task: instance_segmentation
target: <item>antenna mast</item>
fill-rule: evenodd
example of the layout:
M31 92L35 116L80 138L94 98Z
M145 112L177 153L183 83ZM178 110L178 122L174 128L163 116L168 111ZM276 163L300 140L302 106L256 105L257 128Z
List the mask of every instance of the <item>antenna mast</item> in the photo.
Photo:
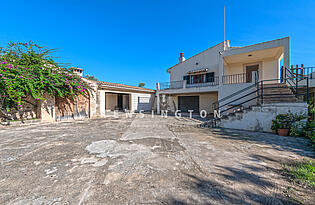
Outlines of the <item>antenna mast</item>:
M224 51L226 48L225 35L225 10L226 6L224 4Z

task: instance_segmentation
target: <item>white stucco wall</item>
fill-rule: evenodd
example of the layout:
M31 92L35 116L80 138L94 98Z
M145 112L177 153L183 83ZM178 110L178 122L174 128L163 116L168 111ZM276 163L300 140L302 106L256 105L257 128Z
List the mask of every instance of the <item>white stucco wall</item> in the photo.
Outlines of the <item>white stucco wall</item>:
M244 73L243 66L243 64L241 63L236 63L238 64L234 64L224 65L224 75L232 75L237 74Z
M229 119L224 119L219 123L219 127L225 128L238 129L244 130L255 131L272 132L271 128L272 122L278 114L285 114L290 112L294 114L299 114L307 115L307 103L276 103L274 104L266 104L262 106L253 107L252 110L245 110L244 113L238 113L234 116L229 117Z
M266 59L263 59L256 62L247 62L224 65L224 75L232 75L237 74L246 73L246 67L247 65L258 64L259 66L259 74L260 80L264 80L279 79L280 77L280 59L275 59L270 58ZM275 82L265 82L268 83L277 83Z
M154 99L155 95L154 94L144 93L132 93L131 96L131 111L137 111L139 112L140 110L149 111L153 108ZM140 100L139 102L139 98L143 98Z
M264 80L279 79L280 77L280 59L267 59L262 62L262 78L259 79ZM272 83L271 81L270 83Z
M103 90L98 90L97 93L98 91L97 102L96 100L97 104L97 109L99 110L98 114L99 112L99 116L105 116L105 91Z
M242 103L244 103L242 106L245 108L247 108L252 105L256 105L257 103L257 99L245 103L244 102L249 100L257 96L257 94L256 93L250 94L256 90L254 83L245 83L241 84L234 84L222 85L219 89L219 94L218 99L221 100L226 97L228 97L229 97L228 99L220 103L220 107L222 105L229 104L219 109L222 110L227 109L228 105L236 105ZM245 89L247 90L245 90L239 94L235 94L238 90L239 91ZM242 98L240 97L246 96L244 95L248 95L247 97ZM229 98L233 93L235 95L232 97L230 97ZM238 98L240 98L242 99L237 100ZM231 102L234 100L236 100L237 101Z
M215 76L219 76L219 51L223 51L223 43L221 43L217 45L208 49L207 50L196 55L179 64L170 70L170 81L181 81L183 80L183 76L187 75L187 72L190 71L200 69L208 68L208 72L215 72ZM198 65L195 64L198 63Z

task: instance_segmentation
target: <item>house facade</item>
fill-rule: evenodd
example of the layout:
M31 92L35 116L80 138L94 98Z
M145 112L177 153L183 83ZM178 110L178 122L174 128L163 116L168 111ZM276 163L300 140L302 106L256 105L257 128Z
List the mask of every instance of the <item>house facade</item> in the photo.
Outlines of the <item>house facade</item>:
M97 82L96 101L96 115L100 117L106 117L106 112L115 111L127 111L131 112L150 111L152 110L154 105L155 99L155 90L139 87L121 84L116 83L112 83L99 81Z
M182 112L191 112L198 113L204 109L207 113L213 113L214 109L213 104L244 89L249 87L262 80L267 84L280 83L281 74L281 66L290 67L290 39L287 37L243 47L233 47L228 40L211 47L204 51L187 59L183 58L185 54L181 53L177 64L167 69L167 71L170 75L170 82L157 83L157 112L160 113L164 109L174 112L179 109ZM246 105L257 104L258 99L247 101ZM236 100L230 104L236 104L240 101ZM250 98L251 94L245 97Z

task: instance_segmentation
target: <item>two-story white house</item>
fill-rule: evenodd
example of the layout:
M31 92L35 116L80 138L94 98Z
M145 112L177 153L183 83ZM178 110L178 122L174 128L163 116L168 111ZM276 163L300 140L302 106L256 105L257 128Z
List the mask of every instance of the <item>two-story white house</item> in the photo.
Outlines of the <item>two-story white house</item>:
M167 71L170 75L170 82L164 83L157 83L157 112L166 109L172 112L176 110L181 110L181 112L191 112L191 110L196 113L205 110L209 113L213 113L213 103L223 99L261 80L270 80L270 82L265 81L265 84L269 84L280 83L281 74L281 66L290 67L290 42L289 37L274 40L242 47L233 47L228 40L211 47L206 50L187 59L184 58L184 54L180 52L179 63L167 69ZM259 99L249 100L248 104L256 104Z

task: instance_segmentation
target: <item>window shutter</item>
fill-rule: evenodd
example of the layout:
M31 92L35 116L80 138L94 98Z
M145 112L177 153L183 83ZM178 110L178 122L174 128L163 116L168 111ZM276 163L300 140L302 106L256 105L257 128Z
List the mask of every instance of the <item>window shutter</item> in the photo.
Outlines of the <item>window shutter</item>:
M206 82L214 82L214 76L215 78L214 74L216 73L212 72L209 72L211 73L206 73Z

